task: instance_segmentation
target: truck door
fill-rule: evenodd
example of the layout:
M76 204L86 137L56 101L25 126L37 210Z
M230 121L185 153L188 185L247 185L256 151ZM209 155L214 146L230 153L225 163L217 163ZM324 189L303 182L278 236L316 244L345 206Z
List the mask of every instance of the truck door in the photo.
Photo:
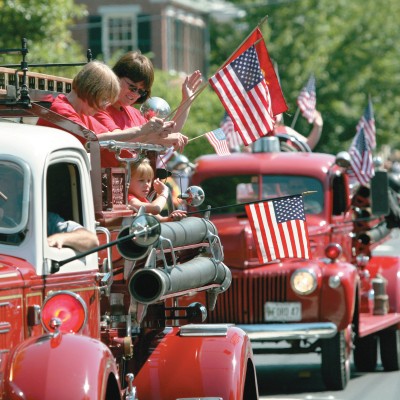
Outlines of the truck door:
M93 203L89 175L85 165L80 158L66 152L62 157L58 157L49 163L45 176L44 183L43 233L44 237L43 241L45 262L45 268L43 272L46 276L45 283L45 292L46 296L50 291L63 290L68 290L80 295L85 302L92 320L87 326L87 333L94 337L99 337L99 324L100 318L98 280L98 267L97 252L62 265L63 261L80 254L75 249L69 248L58 249L54 247L50 247L47 242L47 224L51 213L56 214L66 221L73 221L94 232L95 230ZM57 265L61 265L58 271Z

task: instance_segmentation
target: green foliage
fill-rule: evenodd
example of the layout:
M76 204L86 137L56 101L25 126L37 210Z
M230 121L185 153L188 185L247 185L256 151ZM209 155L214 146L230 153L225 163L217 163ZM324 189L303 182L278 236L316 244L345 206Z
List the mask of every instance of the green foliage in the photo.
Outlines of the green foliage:
M217 96L208 85L196 98L191 107L188 119L182 131L182 133L190 138L198 138L193 140L185 147L184 153L191 161L202 154L215 153L205 136L198 137L209 131L218 128L224 114L224 110ZM168 102L173 112L179 106L182 97L181 93L181 89L184 77L169 74L162 71L155 71L155 80L152 91L152 96L163 98Z
M368 96L372 98L375 111L378 147L388 143L393 147L400 147L400 136L396 135L400 117L400 72L398 65L400 50L400 31L397 26L400 15L400 2L396 0L386 0L384 5L374 0L270 0L263 2L256 0L230 0L246 11L246 17L231 24L210 23L211 48L209 77L221 66L265 15L269 18L261 26L271 58L277 63L284 94L289 106L285 119L286 125L291 125L297 109L296 100L301 89L306 83L312 72L317 78L317 105L324 118L323 136L316 150L333 153L347 149L355 133L355 127L367 104ZM73 41L69 27L86 14L85 8L75 4L73 0L60 0L53 2L42 0L0 0L1 48L19 48L23 37L28 38L28 63L39 63L86 62L86 49L82 49ZM195 138L219 126L224 110L217 96L208 85L193 103L188 120L182 132L191 138ZM182 77L157 71L153 94L166 99L174 110L180 102ZM192 160L201 154L215 152L204 136L190 142L185 149L185 154ZM78 71L75 67L63 70L34 68L35 71L72 77ZM300 115L294 128L306 136L312 127ZM22 57L0 54L0 64L20 63Z
M53 63L86 62L86 54L73 39L69 27L75 20L84 16L86 12L84 6L75 4L73 0L46 1L42 0L0 0L0 22L1 30L0 48L20 48L22 38L26 38L28 51L27 61L32 64L39 63ZM59 75L70 76L76 73L76 68L60 71L60 69L54 70L39 68L35 68L35 72L55 73ZM0 64L19 64L21 60L21 55L0 55Z
M332 0L269 1L262 4L257 0L231 1L246 9L247 15L243 21L237 21L231 27L232 34L227 34L229 27L216 25L213 29L213 66L218 65L225 59L260 21L261 17L268 16L267 22L261 26L271 58L277 62L283 91L290 110L285 116L285 123L290 126L296 112L296 99L301 89L306 83L312 72L317 78L317 106L324 118L324 126L322 138L316 150L333 153L347 149L355 133L355 127L365 108L370 94L374 105L377 133L377 147L390 143L393 147L400 147L400 136L396 135L400 117L400 71L398 67L398 61L400 53L400 32L397 27L400 16L400 3L396 0L387 0L384 4L371 0ZM294 128L306 136L312 127L300 115ZM238 32L241 33L242 39L237 41ZM244 26L245 30L236 29Z

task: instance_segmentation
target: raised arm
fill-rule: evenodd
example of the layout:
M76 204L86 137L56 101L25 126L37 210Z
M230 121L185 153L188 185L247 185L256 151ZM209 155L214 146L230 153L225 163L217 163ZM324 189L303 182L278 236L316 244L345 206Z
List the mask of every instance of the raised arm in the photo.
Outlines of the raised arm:
M323 120L320 112L316 110L315 110L313 123L313 127L310 133L307 138L307 143L311 149L312 150L315 148L319 141L321 136L323 125Z
M186 77L182 85L182 99L173 119L175 121L175 125L174 132L179 132L182 130L185 123L188 117L190 109L194 99L194 95L200 86L202 82L202 76L200 71L196 69L191 75Z

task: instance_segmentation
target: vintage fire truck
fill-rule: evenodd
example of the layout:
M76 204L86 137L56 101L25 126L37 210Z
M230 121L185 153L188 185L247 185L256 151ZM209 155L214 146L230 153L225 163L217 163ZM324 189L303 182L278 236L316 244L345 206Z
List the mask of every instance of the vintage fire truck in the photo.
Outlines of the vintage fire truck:
M235 153L228 156L209 155L198 157L191 181L192 185L201 185L207 197L206 206L196 208L200 213L211 212L211 220L217 228L224 248L225 262L231 270L233 278L230 289L221 295L215 309L209 313L208 321L216 323L233 323L243 328L250 335L254 353L303 353L316 352L320 354L322 377L327 390L343 390L349 379L352 353L355 366L359 371L374 371L377 365L378 348L383 368L387 371L400 370L400 259L398 251L379 251L380 246L388 240L393 228L398 227L398 183L383 170L378 170L369 187L358 185L351 170L348 152L341 152L336 156L312 152L290 135L281 134L274 137L267 137L256 142L251 153ZM284 259L260 265L244 203L269 199L312 191L303 198L312 257L308 259Z
M191 216L179 222L162 223L140 210L136 214L126 206L127 167L100 169L100 149L105 147L119 155L122 148L134 149L137 157L147 156L152 160L166 149L161 146L112 142L99 143L94 134L50 111L44 98L56 91L68 92L72 84L70 80L28 71L23 45L21 68L0 68L0 311L1 364L0 399L86 399L101 400L122 399L139 400L206 399L258 399L258 391L251 341L242 329L226 323L211 324L203 323L209 310L199 302L181 306L180 299L201 291L214 307L218 296L230 287L231 273L223 262L223 252L215 225L208 218ZM66 220L74 220L98 235L101 244L98 248L82 253L66 248L48 247L47 236L48 212L58 213ZM64 130L34 125L39 116L60 126ZM188 190L191 200L196 201L196 191ZM74 135L86 140L85 148ZM131 160L120 160L128 165Z

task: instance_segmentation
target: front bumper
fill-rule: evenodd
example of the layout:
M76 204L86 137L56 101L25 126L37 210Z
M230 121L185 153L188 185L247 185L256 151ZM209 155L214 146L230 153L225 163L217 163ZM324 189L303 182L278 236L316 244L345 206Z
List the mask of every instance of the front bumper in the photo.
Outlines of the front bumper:
M328 322L323 323L295 323L277 324L235 325L244 330L247 334L251 341L255 342L268 341L293 340L306 339L327 339L333 337L337 332L337 328L335 324Z

